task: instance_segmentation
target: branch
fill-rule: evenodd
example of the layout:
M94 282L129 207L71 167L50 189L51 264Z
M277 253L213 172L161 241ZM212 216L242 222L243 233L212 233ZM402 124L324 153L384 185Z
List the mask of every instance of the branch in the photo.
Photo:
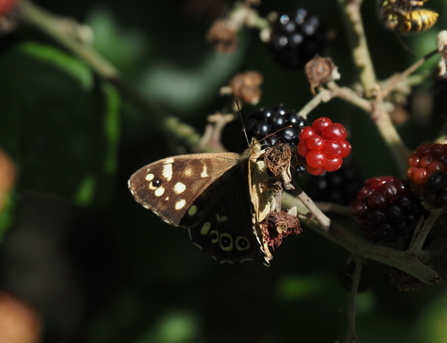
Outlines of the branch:
M393 249L383 246L367 242L364 238L359 235L344 228L333 222L323 214L319 213L307 222L307 225L321 235L342 246L353 253L368 259L374 260L401 270L426 283L434 285L438 284L441 280L438 274L433 270L421 262L417 257L407 254L407 252ZM300 214L309 217L314 214L307 211L301 212L303 208L303 204L297 199L290 194L284 193L282 200L284 206L288 208L296 206Z
M351 44L354 62L359 72L359 77L365 94L367 98L372 97L372 91L376 83L376 78L374 70L368 48L366 38L360 13L360 11L362 0L337 0L340 8L345 25L346 32Z

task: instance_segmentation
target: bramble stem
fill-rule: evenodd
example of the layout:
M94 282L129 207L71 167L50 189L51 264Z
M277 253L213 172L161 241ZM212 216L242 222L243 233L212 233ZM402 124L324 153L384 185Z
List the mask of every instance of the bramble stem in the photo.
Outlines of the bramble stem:
M362 256L364 258L374 260L399 269L407 273L428 284L435 285L442 280L436 272L421 262L417 257L407 254L407 252L393 249L383 246L367 242L364 238L359 235L340 226L318 211L316 216L312 216L313 212L306 211L301 201L289 194L284 193L282 200L284 207L291 208L289 207L296 206L300 214L311 218L306 224L318 233L338 244L355 254Z
M351 44L354 62L359 72L359 78L363 88L366 97L368 98L372 97L372 92L376 82L376 78L367 43L360 11L362 0L338 0L339 7L340 7L348 38Z

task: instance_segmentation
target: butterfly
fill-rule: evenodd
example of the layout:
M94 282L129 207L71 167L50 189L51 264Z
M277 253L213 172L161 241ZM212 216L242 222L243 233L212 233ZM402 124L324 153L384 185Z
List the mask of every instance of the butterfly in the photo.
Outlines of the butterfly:
M255 258L261 250L268 265L272 257L261 231L261 223L270 212L280 207L277 201L280 190L274 183L263 161L264 152L259 142L253 139L248 149L242 154L228 152L220 153L207 153L189 154L170 157L149 164L135 172L129 179L129 189L136 201L153 212L170 225L188 228L192 243L204 252L220 262L238 262Z

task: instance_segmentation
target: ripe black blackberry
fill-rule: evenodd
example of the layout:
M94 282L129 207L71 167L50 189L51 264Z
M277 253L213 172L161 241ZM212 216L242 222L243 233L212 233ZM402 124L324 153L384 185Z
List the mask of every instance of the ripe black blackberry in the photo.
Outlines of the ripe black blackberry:
M265 147L270 147L279 142L285 143L293 147L297 145L298 141L298 135L305 126L309 125L305 119L301 117L299 117L295 111L288 109L281 105L270 107L264 107L253 112L249 116L246 126L246 130L249 142L253 138L260 140L262 139L262 145Z
M368 241L375 243L380 241L389 242L397 241L401 237L405 243L409 243L412 237L417 224L421 216L426 214L427 212L423 207L418 197L410 191L410 187L406 181L390 176L385 177L378 177L372 178L366 181L358 193L356 199L352 201L350 208L352 213L357 219L357 225L365 234Z
M322 54L327 42L326 35L326 30L320 21L318 17L308 14L304 8L299 8L293 12L283 13L278 13L277 19L272 25L272 29L270 39L270 45L275 61L282 65L283 67L291 69L303 69L306 63L310 60L317 54Z
M348 206L355 197L359 189L361 189L363 184L363 179L359 170L352 164L342 165L342 167L336 171L317 176L311 175L307 182L305 189L306 192L313 201L321 201L339 204Z

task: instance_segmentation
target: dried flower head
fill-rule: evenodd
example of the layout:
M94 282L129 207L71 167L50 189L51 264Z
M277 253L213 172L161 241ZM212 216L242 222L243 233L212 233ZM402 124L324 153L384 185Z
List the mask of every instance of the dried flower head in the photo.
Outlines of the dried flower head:
M325 58L318 55L315 55L313 59L308 62L305 66L305 72L310 84L310 88L313 95L315 95L315 87L321 87L325 83L331 81L336 80L340 78L337 68L333 62L331 58Z
M244 103L255 105L259 102L262 92L260 86L263 82L263 76L259 72L253 71L248 71L244 73L238 73L230 80L229 85L230 88L234 97Z
M207 34L207 40L211 42L214 46L216 51L224 53L233 53L236 49L238 45L238 41L236 31L234 28L229 26L225 21L221 20L217 20L211 27Z
M291 147L287 144L279 142L272 147L267 149L264 155L264 161L265 165L273 174L277 179L281 181L285 189L293 189L294 187L290 184L292 180L291 171L291 160L293 155Z
M271 211L263 221L261 225L264 238L268 245L274 249L280 246L282 240L290 234L300 234L302 231L299 220L296 216L296 209L297 208L293 207L286 212L282 210L278 211Z

